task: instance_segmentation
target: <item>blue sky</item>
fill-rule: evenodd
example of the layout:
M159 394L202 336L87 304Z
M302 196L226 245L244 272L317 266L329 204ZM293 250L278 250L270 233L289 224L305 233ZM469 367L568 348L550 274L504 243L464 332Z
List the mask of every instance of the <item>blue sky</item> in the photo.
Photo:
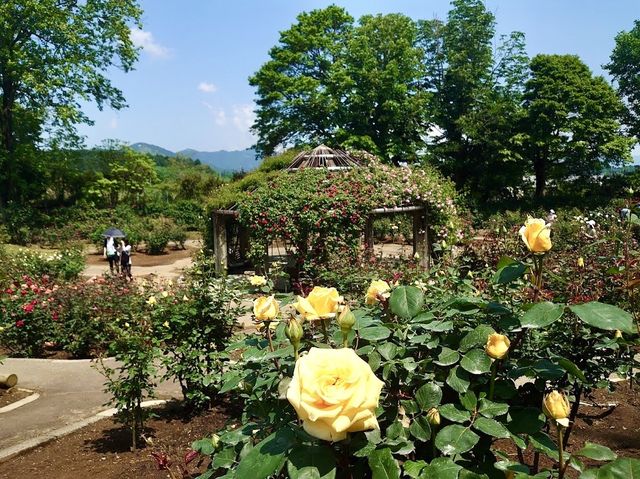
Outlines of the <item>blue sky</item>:
M352 1L238 0L232 2L217 0L140 0L145 11L142 31L134 32L134 40L143 48L135 71L125 74L116 70L110 76L124 92L130 108L116 112L108 109L101 112L89 104L85 110L95 122L95 126L81 126L79 130L91 147L106 139L117 139L131 143L141 141L155 144L175 151L187 148L210 151L245 149L255 142L248 129L253 121L254 93L247 80L268 58L268 50L277 43L280 31L289 27L300 12L335 4L345 7L355 19L364 14L401 12L415 19L445 18L450 6L448 0L356 0ZM577 54L598 74L603 73L601 65L607 62L617 32L631 29L634 19L640 19L640 0L487 0L486 5L496 15L498 34L518 30L526 34L528 54L546 53Z

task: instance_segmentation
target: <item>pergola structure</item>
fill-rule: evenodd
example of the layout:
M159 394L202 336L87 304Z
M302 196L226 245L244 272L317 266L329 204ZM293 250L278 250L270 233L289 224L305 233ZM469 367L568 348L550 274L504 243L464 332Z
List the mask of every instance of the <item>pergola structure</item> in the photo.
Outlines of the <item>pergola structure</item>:
M213 230L214 248L216 272L223 273L227 271L229 267L246 263L249 240L249 231L238 223L237 219L239 215L238 204L226 209L213 210L211 219ZM413 255L419 258L419 265L427 270L431 264L431 244L429 238L429 226L427 210L424 205L409 205L398 207L382 207L371 210L367 219L363 233L365 253L373 254L374 244L374 235L373 224L375 216L402 214L410 214L413 219ZM297 155L286 170L292 174L303 168L319 168L334 171L361 167L360 161L346 152L338 149L331 149L323 144L313 149L305 151ZM263 265L253 265L259 269L268 269L269 245L265 243L265 260Z

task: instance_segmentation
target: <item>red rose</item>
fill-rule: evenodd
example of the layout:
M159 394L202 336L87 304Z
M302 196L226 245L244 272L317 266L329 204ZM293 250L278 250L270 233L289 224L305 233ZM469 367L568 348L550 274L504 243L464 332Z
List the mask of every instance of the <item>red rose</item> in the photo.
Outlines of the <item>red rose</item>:
M24 327L25 323L24 320L20 320L16 321L15 325L17 328L21 328Z

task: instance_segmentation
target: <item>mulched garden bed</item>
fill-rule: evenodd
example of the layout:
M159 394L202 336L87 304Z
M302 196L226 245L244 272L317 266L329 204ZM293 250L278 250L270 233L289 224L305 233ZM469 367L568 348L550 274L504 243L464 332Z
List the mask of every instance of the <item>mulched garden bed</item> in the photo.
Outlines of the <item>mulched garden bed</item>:
M159 417L148 422L150 436L154 443L134 452L129 451L130 433L110 419L100 421L77 432L0 463L0 479L18 479L30 477L54 477L58 479L123 479L169 478L167 471L160 471L150 453L166 453L174 463L180 463L193 441L209 435L224 426L233 413L224 403L199 416L186 418L179 408L162 412ZM615 392L597 391L584 401L602 405L617 403L615 407L581 406L579 416L570 440L569 450L577 450L587 441L595 442L609 447L620 456L640 458L640 386L636 385L632 391L627 383L619 383ZM195 477L206 469L206 461L199 464L197 459L191 463L190 470ZM567 477L578 477L570 467L567 471ZM550 466L549 460L540 460L540 467ZM531 464L533 454L528 453L524 458ZM515 451L499 447L509 451L517 461Z
M110 418L99 421L76 432L50 442L0 463L0 479L19 479L41 477L47 477L59 479L164 479L169 477L168 471L161 471L151 453L165 453L174 464L182 463L185 454L193 441L201 439L224 427L230 416L229 409L223 404L214 407L205 413L192 417L185 415L184 411L176 407L169 408L158 412L158 418L148 420L146 435L153 441L153 445L147 445L134 452L130 452L130 432ZM189 470L195 477L205 471L208 461L201 461L197 458L190 463ZM182 477L175 465L174 470L177 477Z

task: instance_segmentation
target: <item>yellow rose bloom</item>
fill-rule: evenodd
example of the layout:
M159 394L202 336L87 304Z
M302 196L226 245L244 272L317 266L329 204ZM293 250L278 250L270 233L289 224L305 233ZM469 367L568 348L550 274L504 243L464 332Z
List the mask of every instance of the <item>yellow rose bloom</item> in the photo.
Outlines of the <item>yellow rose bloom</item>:
M304 430L309 434L320 439L330 441L339 441L345 439L348 432L354 432L379 429L375 413L383 384L374 374L366 361L362 360L351 348L330 349L311 348L308 354L301 357L296 363L293 377L287 391L287 398L303 423Z
M256 299L254 302L253 312L256 320L261 321L271 321L277 317L279 313L279 305L274 296L262 296Z
M166 291L162 291L161 295L163 298L167 298L168 296L168 292Z
M148 298L147 303L147 304L151 305L155 305L157 301L155 297L156 296L152 296Z
M255 275L250 278L250 284L253 286L263 286L267 284L267 282L266 277L262 276Z
M583 257L579 257L577 261L577 266L580 268L584 268L585 264L584 259Z
M616 330L614 335L615 339L619 339L622 338L622 334L621 330Z
M335 288L328 288L315 286L306 299L298 295L298 300L294 305L297 311L307 320L314 320L334 317L338 309L340 303L343 299L339 294Z
M430 425L436 427L440 425L441 419L440 414L438 409L434 407L433 407L428 410L427 415L427 419Z
M548 251L551 249L552 245L550 237L550 225L546 224L544 220L539 218L533 218L529 216L524 225L520 228L519 233L523 241L531 252L536 253L543 253Z
M542 408L545 415L551 419L553 419L562 424L564 422L569 423L565 420L570 416L570 405L565 395L558 391L553 391L544 397Z
M486 353L492 358L497 359L501 359L505 357L508 352L510 345L510 341L507 336L496 333L493 333L488 336L488 339L485 348Z
M365 303L368 305L374 305L380 301L380 298L388 298L390 295L390 288L389 284L385 281L381 280L374 280L370 285L366 293Z

